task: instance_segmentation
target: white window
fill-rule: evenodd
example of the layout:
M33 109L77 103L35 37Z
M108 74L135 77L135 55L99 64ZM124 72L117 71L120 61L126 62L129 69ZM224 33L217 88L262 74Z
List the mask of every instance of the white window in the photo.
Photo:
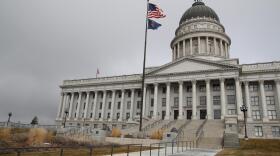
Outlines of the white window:
M273 91L273 85L271 84L265 84L264 87L265 91Z
M278 118L277 117L276 110L268 110L268 116L270 120L274 120Z
M127 109L130 109L131 107L131 101L128 101L127 104Z
M236 115L236 109L229 109L228 112L229 115Z
M179 106L179 97L175 97L174 100L174 106L177 107Z
M162 98L162 107L165 107L166 105L166 98Z
M220 91L220 85L218 84L213 84L213 91Z
M255 136L260 137L264 136L263 135L263 130L261 126L256 126L254 127L255 135Z
M227 90L234 90L235 88L234 84L230 83L231 84L227 84L226 87Z
M258 85L257 84L253 84L249 86L249 88L250 92L257 92L258 90Z
M269 105L275 105L275 101L274 96L266 96L266 104Z
M200 96L200 105L206 105L206 96Z
M192 106L192 97L187 97L186 102L187 100L187 106Z
M199 91L202 92L206 92L206 86L204 85L200 85L199 87Z
M111 102L109 102L108 104L108 108L110 111L111 107Z
M259 104L259 97L257 96L251 96L251 105L254 106L258 106Z
M235 104L236 102L236 100L235 95L228 95L227 98L228 104Z
M260 111L258 110L254 110L253 109L252 114L253 119L258 120L262 119L261 118Z
M220 96L213 96L213 105L220 105L221 104L220 100Z
M272 133L273 137L280 137L280 127L278 126L273 126L272 129Z

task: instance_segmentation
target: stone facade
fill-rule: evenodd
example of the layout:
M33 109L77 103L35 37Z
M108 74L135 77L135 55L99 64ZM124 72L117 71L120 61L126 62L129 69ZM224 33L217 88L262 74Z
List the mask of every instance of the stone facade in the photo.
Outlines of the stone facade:
M179 119L192 120L200 120L204 119L213 120L223 120L226 118L237 118L238 133L243 134L243 128L242 124L244 120L240 107L244 104L248 107L248 127L249 137L272 138L280 137L280 62L272 62L249 64L239 64L239 60L230 58L229 51L231 43L230 38L226 35L225 30L220 21L203 16L205 17L196 17L182 22L176 31L175 37L171 43L173 57L171 62L158 67L147 68L144 90L143 116L145 119L166 120L175 120ZM114 127L127 128L138 123L141 105L141 74L129 75L73 80L65 80L61 86L61 101L59 106L56 120L59 125L65 118L64 110L68 110L67 125L85 125L99 127L106 125ZM200 2L195 2L203 8L204 3Z

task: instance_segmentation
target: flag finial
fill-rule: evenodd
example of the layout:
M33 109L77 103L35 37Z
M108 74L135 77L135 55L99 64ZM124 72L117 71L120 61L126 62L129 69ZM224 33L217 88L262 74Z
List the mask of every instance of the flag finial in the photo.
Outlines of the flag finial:
M193 0L196 2L202 2L202 0Z

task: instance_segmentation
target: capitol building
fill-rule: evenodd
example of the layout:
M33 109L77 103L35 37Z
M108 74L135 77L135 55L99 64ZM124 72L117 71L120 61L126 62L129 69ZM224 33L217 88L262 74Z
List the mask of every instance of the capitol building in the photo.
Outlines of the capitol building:
M235 130L240 136L244 135L244 118L243 113L240 109L241 105L246 105L248 109L247 114L247 125L249 137L264 138L280 138L280 62L266 62L250 64L239 64L239 58L230 58L230 47L233 42L227 34L224 27L215 11L201 2L195 2L181 17L178 28L175 31L175 36L170 44L172 55L170 61L163 65L155 67L147 67L145 75L143 115L144 122L162 120L166 121L181 120L191 121L202 120L215 120L223 122L226 130L236 126ZM96 128L104 126L126 129L130 127L139 125L141 106L141 86L142 74L135 74L133 75L125 75L85 79L69 80L64 80L60 86L61 90L61 99L58 107L56 121L57 124L62 124L65 118L67 126L92 126ZM69 112L66 117L65 109Z

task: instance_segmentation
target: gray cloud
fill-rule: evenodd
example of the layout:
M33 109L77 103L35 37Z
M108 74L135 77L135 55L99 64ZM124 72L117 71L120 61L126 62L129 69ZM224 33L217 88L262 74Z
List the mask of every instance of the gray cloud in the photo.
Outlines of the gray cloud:
M100 1L90 0L39 0L0 0L0 71L1 75L0 82L0 120L6 120L8 112L12 111L14 115L11 120L29 122L36 114L43 123L52 123L56 116L57 107L59 102L59 86L64 79L73 79L94 77L97 68L99 68L102 76L137 73L141 73L145 19L145 1L117 0L104 0ZM205 0L207 5L214 9L220 17L221 21L232 40L231 57L240 58L240 63L249 63L279 60L280 56L278 43L280 32L279 10L280 0L265 1L261 0ZM194 2L190 0L163 1L150 0L159 4L167 14L167 19L158 20L164 25L157 31L149 31L148 46L148 59L146 63L150 66L161 65L167 63L171 60L171 50L169 46L180 18L186 9Z

